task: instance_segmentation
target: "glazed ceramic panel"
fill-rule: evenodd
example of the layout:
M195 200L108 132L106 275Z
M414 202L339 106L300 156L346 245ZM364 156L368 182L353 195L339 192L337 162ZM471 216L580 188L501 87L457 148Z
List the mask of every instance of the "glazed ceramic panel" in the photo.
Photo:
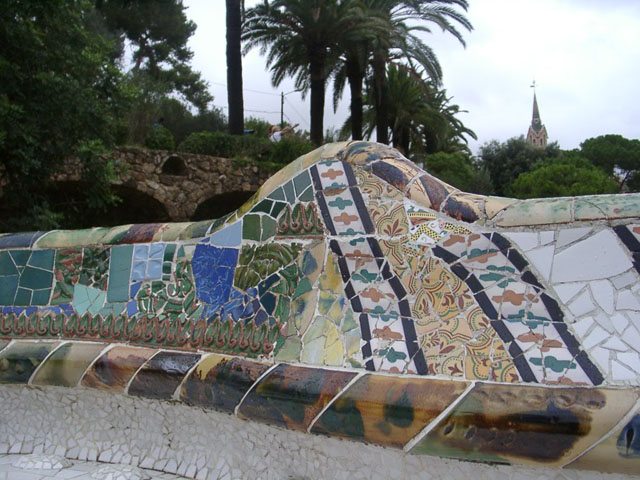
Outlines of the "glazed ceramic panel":
M168 400L172 398L176 390L185 377L188 371L196 364L200 357L200 354L190 354L174 352L160 351L143 365L131 382L128 389L128 394L148 398Z
M230 358L212 354L203 358L191 372L182 385L179 398L187 404L233 413L244 396L258 379L267 371L270 365L249 361L239 358Z
M99 343L86 343L70 342L62 345L55 350L40 367L36 373L31 379L31 383L35 385L52 385L72 387L77 385L90 364L98 357L105 348L107 344Z
M102 354L94 363L84 375L81 382L82 386L117 392L124 392L128 384L133 376L144 363L156 352L152 349L124 346L115 346Z
M264 377L249 393L238 409L238 414L243 418L254 420L294 430L306 430L313 420L330 401L343 389L356 374L352 372L345 372L299 367L281 364Z
M406 379L383 376L365 375L359 379L335 400L313 425L311 432L352 439L385 446L403 447L432 421L460 395L468 385L466 382L456 382L435 380L423 381L416 379Z
M501 463L525 463L561 466L575 458L609 432L638 400L638 392L632 391L605 389L550 388L484 384L480 383L412 449L410 453L436 455L467 460Z
M57 346L59 342L39 342L17 341L12 343L7 347L0 351L0 383L22 383L26 384L35 370L41 363Z

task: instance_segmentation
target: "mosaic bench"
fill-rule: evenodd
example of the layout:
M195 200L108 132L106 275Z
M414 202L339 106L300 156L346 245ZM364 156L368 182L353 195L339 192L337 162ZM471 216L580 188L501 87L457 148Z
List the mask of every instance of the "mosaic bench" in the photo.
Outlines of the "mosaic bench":
M398 450L407 463L427 455L495 464L544 466L640 474L640 284L640 198L637 194L532 200L518 200L465 194L429 175L389 147L364 141L327 145L295 161L266 182L248 203L223 219L198 223L133 225L85 230L0 235L0 385L0 454L39 451L6 426L16 429L24 419L7 405L26 412L33 401L53 408L53 397L63 402L69 386L98 405L104 393L133 408L177 408L203 415L224 412L249 421L303 433L317 443L332 437ZM103 461L122 461L199 478L224 478L211 458L145 464L145 454L124 458L104 454L115 440L99 439L94 456ZM59 447L51 437L42 444L63 455L79 458L83 446Z

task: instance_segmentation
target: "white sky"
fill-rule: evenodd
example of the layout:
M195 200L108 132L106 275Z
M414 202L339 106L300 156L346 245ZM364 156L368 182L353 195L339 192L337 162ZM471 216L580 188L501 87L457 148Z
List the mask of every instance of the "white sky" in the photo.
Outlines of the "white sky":
M444 71L443 85L453 102L469 113L459 114L464 123L478 134L478 140L469 142L473 151L486 142L495 139L502 141L526 133L531 118L533 93L530 86L534 77L542 121L546 126L551 141L558 141L563 149L577 148L585 138L611 133L620 134L628 138L640 138L640 0L469 0L470 8L467 15L475 30L465 34L466 50L453 38L435 30L424 39L435 50ZM189 44L194 53L193 65L209 83L215 106L226 108L225 5L222 0L185 0L188 16L199 26ZM280 93L295 90L290 78L274 89L265 66L265 59L254 49L243 60L245 116L254 115L277 124L280 117ZM284 110L287 120L309 130L309 99L302 100L298 92L287 95ZM341 126L348 114L349 96L346 91L337 112L333 113L331 89L328 89L325 104L325 128ZM245 0L247 9L258 0Z

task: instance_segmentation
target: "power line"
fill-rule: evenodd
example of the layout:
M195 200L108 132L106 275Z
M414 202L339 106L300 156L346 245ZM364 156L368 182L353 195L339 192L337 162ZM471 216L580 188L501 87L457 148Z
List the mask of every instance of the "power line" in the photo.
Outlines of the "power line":
M243 88L243 91L255 93L272 96L276 96L278 97L281 95L272 92L268 92L257 90L245 88ZM208 82L214 85L221 86L227 88L227 85L222 83L216 82Z
M302 116L295 108L291 102L285 97L285 100L287 103L291 108L300 118L307 126L309 125L307 121L306 122L306 117Z

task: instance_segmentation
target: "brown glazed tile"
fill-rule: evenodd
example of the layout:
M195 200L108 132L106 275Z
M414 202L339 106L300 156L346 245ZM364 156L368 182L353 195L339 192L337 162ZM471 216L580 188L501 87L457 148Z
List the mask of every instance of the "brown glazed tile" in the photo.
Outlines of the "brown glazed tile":
M640 410L635 412L634 416L612 432L610 436L591 450L571 463L566 467L584 470L598 470L603 472L640 475Z
M188 404L232 413L245 394L262 374L268 369L270 365L247 360L240 358L232 358L211 354L202 359L200 363L191 372L183 384L180 393L180 399Z
M149 398L167 400L171 399L174 393L184 378L187 373L197 362L201 356L200 354L188 354L176 352L161 351L151 358L140 370L136 375L129 386L128 393L132 395Z
M103 354L91 367L84 375L80 385L87 387L117 392L124 392L127 385L133 376L138 370L156 351L151 349L126 346L116 346Z
M71 387L76 386L89 366L100 354L107 346L107 344L101 343L86 343L70 342L62 345L48 357L35 374L30 383L36 385L51 385Z
M239 408L238 415L243 418L262 422L294 430L306 430L311 422L330 401L341 391L356 374L352 372L328 370L302 367L280 364L258 383L247 396Z
M430 379L404 378L368 374L359 379L328 408L313 426L311 432L353 439L380 445L401 448L433 420L461 394L469 383Z
M637 400L637 392L630 390L583 388L557 388L488 384L480 383L432 430L410 452L414 454L426 454L474 461L554 466L561 466L575 458L600 439L613 428Z

